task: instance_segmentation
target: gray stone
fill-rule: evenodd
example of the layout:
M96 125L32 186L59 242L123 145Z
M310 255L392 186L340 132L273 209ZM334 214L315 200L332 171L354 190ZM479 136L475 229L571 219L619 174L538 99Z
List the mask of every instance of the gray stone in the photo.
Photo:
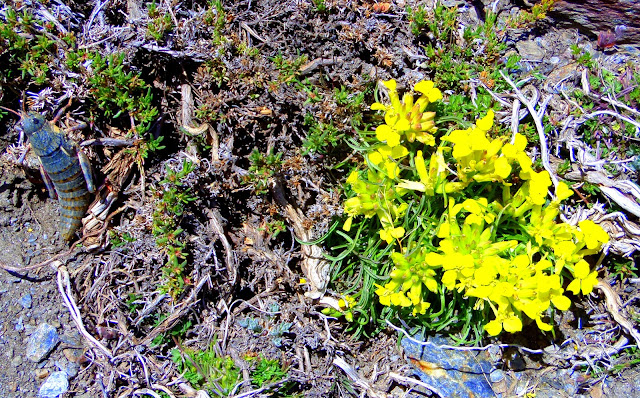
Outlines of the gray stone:
M28 293L21 297L20 302L23 308L28 309L30 309L32 306L32 295L29 293Z
M615 1L605 0L593 0L589 1L579 0L561 0L554 2L552 11L548 14L560 25L576 27L586 33L596 35L600 32L609 31L615 33L617 44L634 44L640 41L640 6L640 2L633 0L619 0Z
M543 59L545 55L544 51L535 40L529 40L516 43L516 48L518 52L524 61L539 61Z
M66 372L62 371L56 371L51 374L42 385L39 390L38 397L43 398L58 398L63 394L68 391L69 385Z
M72 331L67 331L62 335L60 336L61 340L61 342L67 345L74 347L81 347L83 344L82 336L75 330L70 330Z
M69 361L63 359L63 360L55 362L56 367L67 374L67 378L70 380L74 378L78 375L80 369L80 365L77 363Z
M32 333L27 344L26 353L28 359L34 362L39 362L42 360L53 350L60 340L55 328L47 323L43 323Z
M23 318L21 315L16 321L14 328L15 331L19 331L19 332L24 330L23 319Z

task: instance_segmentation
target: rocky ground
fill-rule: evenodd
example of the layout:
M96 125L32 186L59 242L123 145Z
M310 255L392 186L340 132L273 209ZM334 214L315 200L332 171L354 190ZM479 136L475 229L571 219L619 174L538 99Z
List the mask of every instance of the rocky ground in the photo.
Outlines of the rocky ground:
M330 245L300 245L324 236L342 214L341 185L354 154L346 142L370 121L369 109L378 80L397 79L406 89L420 79L435 79L436 72L425 54L425 44L436 39L414 35L409 9L433 10L432 1L381 2L355 1L140 2L132 0L108 2L39 1L11 2L14 9L34 15L35 21L12 25L8 5L0 5L0 22L21 34L0 33L0 62L7 65L1 77L0 105L19 111L23 92L28 106L52 119L56 110L73 99L59 126L72 127L83 121L91 127L68 133L78 142L83 141L96 173L101 201L109 204L93 226L85 225L82 240L66 243L60 238L58 201L50 198L35 168L19 164L19 132L12 114L3 117L0 139L0 264L6 270L0 277L0 396L134 397L222 396L472 396L640 396L637 348L638 280L633 272L638 234L636 204L626 205L601 193L588 197L629 218L611 220L611 231L622 231L610 250L611 258L633 259L628 269L615 268L613 260L604 260L600 276L610 290L596 291L562 314L555 314L556 334L546 336L532 328L485 343L504 344L480 351L422 350L394 328L371 325L367 337L356 338L344 319L322 314L318 291L334 298L339 284L335 273L326 293L322 273L326 264L313 256L315 249L332 254ZM506 21L528 7L518 2L450 2L444 3L456 10L457 28L481 25L492 6L498 13L499 42L506 45L492 65L498 69L512 53L522 57L514 79L542 76L527 83L549 97L547 115L559 126L575 112L574 104L561 93L584 87L585 66L576 60L584 54L623 83L625 74L640 58L637 47L624 42L598 46L598 32L557 26L554 13L508 29ZM565 178L581 180L570 172L585 169L596 149L570 141L576 136L549 133L554 168L563 163L571 142L579 156ZM468 96L495 87L488 76L474 71L466 82L442 88L446 96L462 92ZM636 139L602 139L603 146L620 148L606 155L615 160L629 157ZM17 47L18 38L55 40L42 53ZM624 161L607 170L619 181L634 181L638 175ZM501 117L508 125L514 90L495 93L505 103ZM123 63L99 69L97 55L122 54ZM473 377L460 371L461 364L477 363L481 370ZM452 361L445 374L422 364L440 364L445 359ZM629 118L639 120L637 111L615 108ZM608 187L609 180L592 180L591 184ZM478 381L474 386L460 384L468 378ZM621 300L617 305L607 295L609 291ZM267 372L265 358L277 364ZM609 109L603 100L595 110ZM342 89L350 100L338 99ZM364 92L362 103L352 100ZM92 76L110 76L99 82Z

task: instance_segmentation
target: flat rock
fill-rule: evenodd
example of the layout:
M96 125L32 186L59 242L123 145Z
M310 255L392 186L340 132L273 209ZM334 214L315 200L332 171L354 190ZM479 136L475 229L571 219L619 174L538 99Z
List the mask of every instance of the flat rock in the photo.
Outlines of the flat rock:
M637 44L640 40L640 2L636 0L560 0L555 2L549 15L560 24L564 25L568 24L592 35L596 35L600 32L615 32L617 43Z
M516 48L518 52L523 59L527 61L539 61L543 59L545 55L545 52L536 41L532 40L525 41L516 43Z
M32 333L27 344L26 351L26 355L28 359L34 362L40 362L53 350L60 340L55 328L47 323L42 323Z
M69 385L66 372L62 371L56 371L51 374L45 381L40 388L38 395L38 397L43 398L58 398L63 394L68 391Z
M414 368L415 372L422 381L435 388L440 396L447 397L464 397L485 398L495 397L491 384L487 381L493 369L488 353L484 351L466 351L446 349L440 346L454 344L451 340L439 336L429 337L428 342L421 344L407 338L402 339L401 343L409 362ZM421 341L422 337L415 334L414 339Z
M20 302L20 303L24 309L30 309L32 306L32 295L29 293L28 293L21 297Z

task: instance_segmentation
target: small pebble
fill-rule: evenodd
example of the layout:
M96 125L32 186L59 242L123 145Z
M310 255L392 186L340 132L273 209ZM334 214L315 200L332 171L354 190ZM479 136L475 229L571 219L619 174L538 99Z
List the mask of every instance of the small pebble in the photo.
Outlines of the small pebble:
M57 398L63 394L68 391L69 385L66 372L62 371L56 371L51 374L42 385L39 390L38 397L43 398Z
M26 353L28 359L34 362L40 362L53 350L60 340L55 328L47 323L43 323L32 333L27 344Z
M43 379L50 375L50 371L47 369L36 369L35 372L36 377L39 379Z
M65 369L65 373L67 373L69 379L71 379L75 378L78 374L80 369L80 365L76 363L70 362L69 362L66 367Z
M23 317L21 315L16 322L15 327L14 325L14 330L19 331L23 331L24 329L23 321Z
M8 388L9 392L16 392L17 390L17 382L13 381L15 382L11 382L8 384Z
M66 359L71 362L79 363L79 362L83 356L83 350L81 349L72 349L68 348L63 350L63 353Z
M64 361L66 360L62 360L60 361L56 361L55 364L57 368L66 373L69 380L75 378L78 374L80 369L80 365L74 362Z
M492 383L496 383L504 379L505 376L503 371L499 369L494 369L490 374L490 380Z
M62 335L60 336L61 340L61 342L67 345L74 347L81 347L83 344L82 336L77 332L75 331L67 331Z
M17 367L21 365L23 361L23 359L20 355L16 355L16 356L12 358L11 362L14 367Z
M30 309L32 306L32 295L29 293L28 293L21 297L20 302L23 308L28 309Z

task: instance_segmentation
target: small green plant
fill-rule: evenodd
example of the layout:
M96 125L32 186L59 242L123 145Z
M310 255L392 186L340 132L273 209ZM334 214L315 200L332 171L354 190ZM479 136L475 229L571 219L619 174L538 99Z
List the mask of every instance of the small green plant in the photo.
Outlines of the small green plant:
M272 337L272 342L276 347L280 347L283 345L283 341L285 334L289 333L292 323L282 322L273 327L268 334Z
M222 0L209 0L208 4L208 8L203 17L203 20L205 24L213 27L212 41L215 46L220 45L227 41L227 39L223 34L224 28L225 30L227 16L222 5Z
M271 59L279 73L278 82L283 83L289 82L297 76L298 76L301 67L308 62L308 57L305 55L299 55L293 59L287 59L280 53Z
M433 71L435 83L439 86L454 90L464 88L463 83L472 77L477 76L488 88L493 89L496 82L500 81L499 70L496 66L506 46L503 40L504 33L496 28L497 15L488 11L484 23L474 28L465 26L463 33L463 41L454 40L454 36L457 29L457 9L438 4L434 10L434 17L429 19L426 25L427 36L431 38L424 48L429 60L425 65ZM513 58L512 62L517 64Z
M552 10L553 7L557 0L542 0L542 1L532 6L531 11L522 10L514 17L509 17L506 22L507 26L514 28L531 28L536 22L546 18L547 13Z
M611 260L611 264L609 267L614 278L617 278L621 281L628 278L637 278L637 269L634 263L634 259L616 257Z
M143 81L140 74L129 71L125 64L125 53L116 53L105 56L97 51L86 55L91 62L91 66L87 71L90 88L89 93L106 116L116 118L126 112L138 125L134 126L134 131L141 134L147 131L158 114L158 110L153 104L153 96L151 92L151 86Z
M185 278L185 268L187 264L186 255L183 251L185 246L181 236L183 231L180 226L180 220L188 204L196 199L189 188L185 189L182 181L195 170L196 165L185 159L180 169L176 171L167 166L166 171L166 176L159 184L163 187L155 192L156 202L153 218L152 232L156 240L157 245L168 258L162 270L164 280L160 290L168 293L175 297L182 293L187 282Z
M416 36L420 35L423 31L427 24L427 10L425 6L419 5L415 10L409 6L407 6L406 10L410 24L410 28L412 33Z
M147 36L157 41L161 41L167 33L173 29L173 24L171 16L168 12L160 13L156 4L155 0L148 6L148 14L150 19L147 25Z
M558 165L557 172L559 176L564 176L567 172L571 170L571 163L570 159L565 159L563 162Z
M48 24L35 18L29 8L25 7L20 13L9 5L4 12L4 18L0 17L0 55L3 55L3 66L0 70L0 82L4 85L13 85L17 83L26 83L30 81L39 86L44 85L50 81L50 66L55 64L54 56L61 49L72 52L75 50L75 37L71 34L63 34L57 30L53 24Z
M226 83L228 80L227 70L225 65L220 59L214 58L203 63L203 65L199 67L198 72L204 76L206 76L207 80L214 83L218 88L222 87L223 83Z
M151 346L154 347L170 343L173 338L179 339L183 339L186 335L193 325L191 320L182 320L177 324L169 330L156 336L151 342ZM169 317L169 314L155 314L155 321L153 327L157 327L165 320Z
M247 329L255 333L260 333L263 331L263 327L260 324L260 320L257 318L248 317L243 319L238 320L238 324L239 326Z
M599 189L598 185L587 182L584 182L582 186L582 190L589 195L593 196L597 196L600 192L600 187Z
M315 152L326 154L339 142L343 139L344 134L338 131L332 123L327 124L320 122L315 122L309 127L309 131L303 143L303 149L304 147L303 155Z
M282 153L278 153L274 154L272 150L268 155L264 155L255 148L249 157L250 165L248 174L243 179L244 184L252 185L255 193L258 194L262 194L267 192L269 187L269 179L278 173L282 167Z
M255 367L251 372L251 381L259 388L267 384L273 383L284 379L287 375L287 369L282 366L277 359L270 360L261 355L259 358L248 358L246 359L256 360Z
M172 350L171 357L178 370L186 380L196 387L221 396L227 396L233 389L240 380L241 374L240 370L231 358L227 356L223 357L218 355L215 350L213 343L208 349L203 351L186 348Z
M260 53L260 49L256 47L253 47L248 45L244 42L240 42L237 47L237 50L240 54L253 58L257 57Z
M316 12L323 13L327 11L328 9L325 0L312 0L314 5L315 9Z
M350 116L351 124L353 127L357 128L362 125L363 117L362 113L364 106L364 102L367 90L357 93L351 93L346 87L342 86L334 90L334 98L338 107L343 107L344 113ZM307 120L305 115L305 124L312 125L312 123L307 124Z
M575 43L570 47L573 56L576 62L588 68L588 69L592 69L595 65L591 55L588 51L585 51L579 47Z
M130 314L135 314L138 309L142 307L142 304L138 302L142 297L141 295L133 293L129 293L128 297L126 301L127 309Z
M286 231L286 223L281 219L275 219L265 225L265 229L267 233L271 238L275 239L280 233Z
M637 346L631 346L616 354L612 356L612 361L614 364L610 371L613 375L617 375L621 373L624 369L630 368L640 363L640 351Z
M119 248L124 246L128 243L136 242L136 239L127 232L123 232L121 233L113 230L109 230L108 234L109 236L109 240L113 248Z
M138 160L142 163L148 158L149 154L166 148L161 143L165 137L159 136L156 138L151 137L146 141L141 141L137 144L137 148L134 151L137 155Z

